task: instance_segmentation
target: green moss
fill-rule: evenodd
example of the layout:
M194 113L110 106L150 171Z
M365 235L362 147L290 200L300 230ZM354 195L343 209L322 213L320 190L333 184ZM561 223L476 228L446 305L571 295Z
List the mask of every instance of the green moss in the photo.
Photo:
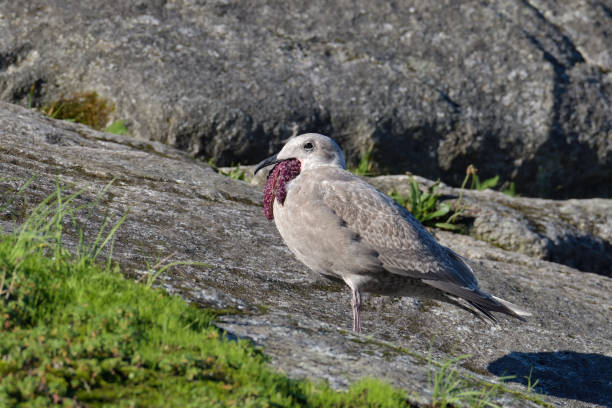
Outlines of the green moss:
M109 125L105 130L105 132L111 133L119 135L126 134L128 133L128 130L125 125L125 120L118 120Z
M257 312L257 313L261 315L266 314L269 310L270 307L267 305L262 304L258 304L257 306L256 304Z
M227 316L231 315L236 316L249 315L250 313L246 311L238 309L239 308L223 308L219 309L211 308L206 308L205 311L215 317L223 316Z
M101 97L95 92L84 92L82 93L75 93L70 97L63 97L43 107L42 112L46 115L55 119L67 120L87 125L97 130L103 130L111 115L115 108L114 104Z

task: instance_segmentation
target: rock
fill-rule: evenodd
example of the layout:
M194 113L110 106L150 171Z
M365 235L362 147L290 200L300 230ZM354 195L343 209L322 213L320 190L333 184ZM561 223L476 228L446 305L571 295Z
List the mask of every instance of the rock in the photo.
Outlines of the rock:
M87 241L95 238L107 210L114 222L129 209L129 215L117 233L113 255L128 275L137 277L146 272L146 263L162 257L203 262L210 267L178 266L167 272L159 284L199 305L242 311L236 315L222 316L218 326L263 346L273 365L294 378L325 378L338 389L363 376L380 377L408 390L416 401L427 402L432 392L428 377L428 355L437 360L470 353L459 372L481 381L493 381L501 375L516 375L504 388L522 394L533 366L532 381L539 380L534 396L554 404L575 407L610 406L611 386L605 379L610 367L612 305L610 301L611 277L587 272L495 246L466 235L435 231L440 242L470 259L483 288L531 310L535 315L524 323L500 317L500 326L490 326L463 310L450 305L404 298L370 297L365 301L363 325L368 337L350 334L350 294L345 287L313 277L286 249L272 224L263 217L261 189L216 173L207 165L163 144L98 132L74 123L53 120L18 106L0 103L0 224L6 232L22 219L25 210L55 190L58 179L68 193L85 189L80 202L91 204L109 182L115 179L95 210L76 214ZM505 407L533 406L532 402L503 390L493 400ZM589 208L591 200L559 202L560 209ZM79 237L67 226L66 245L74 248ZM15 199L14 191L34 174L34 181ZM590 215L569 214L580 225L588 225ZM604 212L609 208L609 201L600 200ZM577 371L567 374L567 366Z
M520 194L548 197L612 197L612 63L609 28L612 21L610 7L598 2L538 0L526 3L507 0L451 2L412 1L409 6L383 1L356 1L312 2L255 0L245 4L241 1L97 1L32 0L25 3L7 1L0 3L0 100L40 106L76 92L96 91L116 104L115 119L125 119L132 136L166 143L199 157L212 158L220 165L253 163L279 149L284 139L294 134L314 131L327 134L339 141L353 166L369 147L378 170L401 173L407 170L459 186L466 165L473 162L487 178L499 174L504 182L515 181Z

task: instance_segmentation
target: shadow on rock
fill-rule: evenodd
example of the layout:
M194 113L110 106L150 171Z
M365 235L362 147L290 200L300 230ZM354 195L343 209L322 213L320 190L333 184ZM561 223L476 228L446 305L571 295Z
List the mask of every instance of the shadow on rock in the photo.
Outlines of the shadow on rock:
M612 358L601 354L588 354L569 351L560 351L558 352L549 352L529 353L513 352L490 363L487 369L492 373L499 376L516 376L511 380L528 386L528 377L533 385L537 381L533 391L557 397L579 400L590 403L600 404L607 407L612 407Z
M609 267L612 262L612 246L606 241L599 237L593 236L583 232L574 230L565 232L563 235L554 236L546 243L548 255L544 259L554 262L563 264L583 271L596 273L605 276L612 276L612 272Z

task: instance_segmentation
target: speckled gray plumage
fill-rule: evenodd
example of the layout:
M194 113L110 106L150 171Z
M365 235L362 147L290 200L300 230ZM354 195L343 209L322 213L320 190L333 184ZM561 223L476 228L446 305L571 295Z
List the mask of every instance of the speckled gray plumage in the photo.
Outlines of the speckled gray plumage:
M460 256L436 242L433 236L404 208L366 182L345 170L343 156L338 146L324 135L307 134L290 139L274 160L278 162L289 159L298 159L302 164L302 172L288 184L285 203L274 202L275 223L286 244L298 259L314 271L324 276L344 280L353 290L354 330L360 331L360 293L365 292L389 295L405 295L441 298L445 294L464 300L493 321L490 311L502 312L517 317L528 314L514 305L480 291L473 272ZM303 147L308 143L315 146L307 152Z

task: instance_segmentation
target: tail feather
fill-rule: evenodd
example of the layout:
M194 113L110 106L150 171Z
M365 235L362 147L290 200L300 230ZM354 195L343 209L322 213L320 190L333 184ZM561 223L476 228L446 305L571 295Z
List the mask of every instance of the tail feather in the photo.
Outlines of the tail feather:
M477 289L471 289L459 286L451 282L427 280L422 281L450 295L461 298L494 323L497 321L490 312L498 312L506 314L525 322L525 316L532 316L529 312L524 309L498 297L490 295Z
M484 316L494 323L497 321L490 312L500 312L509 315L524 322L526 316L531 316L531 313L524 309L498 297L491 295L480 290L468 259L465 258L446 248L451 256L455 260L454 267L456 274L450 276L459 276L461 279L439 280L422 280L426 283L441 290L447 294L461 298Z
M467 301L472 307L482 314L483 315L478 317L485 317L487 318L483 320L488 320L489 322L493 324L497 324L497 319L486 309L482 307L476 303L475 302Z
M525 321L524 317L533 316L530 312L525 309L510 302L495 296L490 295L492 299L500 304L510 311L510 313L506 313L516 317L521 320Z

